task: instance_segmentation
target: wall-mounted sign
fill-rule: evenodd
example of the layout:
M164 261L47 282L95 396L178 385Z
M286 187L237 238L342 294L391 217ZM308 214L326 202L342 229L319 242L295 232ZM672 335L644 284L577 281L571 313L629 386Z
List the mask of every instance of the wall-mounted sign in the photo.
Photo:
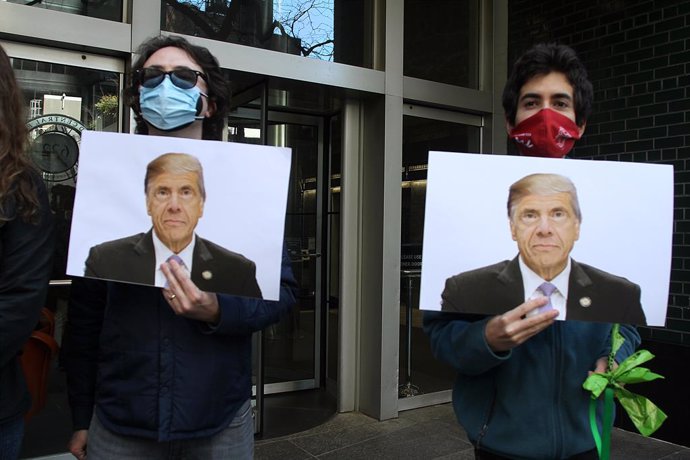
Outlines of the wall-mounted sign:
M37 116L28 121L26 125L29 130L31 142L30 151L32 158L42 174L43 179L48 182L62 182L75 177L77 173L77 167L81 135L85 127L79 120L63 115L49 115Z

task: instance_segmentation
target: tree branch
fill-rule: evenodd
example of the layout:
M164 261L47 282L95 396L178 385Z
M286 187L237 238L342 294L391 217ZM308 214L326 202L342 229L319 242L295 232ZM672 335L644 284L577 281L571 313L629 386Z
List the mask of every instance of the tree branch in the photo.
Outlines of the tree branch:
M304 56L308 56L310 54L317 48L325 45L334 43L334 40L330 39L323 42L317 43L307 48L302 47L302 52Z
M197 10L186 4L179 3L175 0L165 0L166 5L167 4L187 18L196 26L200 28L209 38L215 38L216 33L206 20L199 14Z

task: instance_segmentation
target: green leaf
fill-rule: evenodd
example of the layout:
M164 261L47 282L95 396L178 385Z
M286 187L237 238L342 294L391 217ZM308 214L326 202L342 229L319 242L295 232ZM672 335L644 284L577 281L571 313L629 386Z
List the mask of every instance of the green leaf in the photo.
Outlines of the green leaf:
M618 376L617 383L627 384L631 384L652 381L660 378L663 379L664 377L658 374L651 372L648 368L639 367L630 370L622 375Z
M616 376L626 372L654 358L653 354L646 350L639 350L620 363L617 369L613 371L613 375Z
M664 412L648 399L624 389L618 388L615 393L622 406L640 433L645 436L649 436L657 430L665 420L667 416Z
M591 392L592 392L592 399L597 399L609 384L608 376L605 374L594 373L587 378L583 384L583 388Z

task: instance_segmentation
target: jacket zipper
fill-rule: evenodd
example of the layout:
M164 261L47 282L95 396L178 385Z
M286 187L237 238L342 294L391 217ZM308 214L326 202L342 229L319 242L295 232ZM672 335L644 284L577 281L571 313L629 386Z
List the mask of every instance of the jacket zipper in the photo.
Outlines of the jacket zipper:
M478 458L478 452L479 452L482 440L488 430L488 425L491 419L493 412L496 400L497 394L496 384L494 380L493 385L493 392L490 404L486 416L485 421L477 437L475 445L475 453Z

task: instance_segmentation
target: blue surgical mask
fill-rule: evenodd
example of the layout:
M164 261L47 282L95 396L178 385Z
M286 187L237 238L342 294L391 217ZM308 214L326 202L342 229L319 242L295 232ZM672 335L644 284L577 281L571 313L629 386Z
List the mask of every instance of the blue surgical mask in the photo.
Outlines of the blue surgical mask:
M183 128L197 120L203 119L203 116L199 116L201 104L200 96L208 96L195 86L189 89L181 89L172 83L169 75L166 75L162 82L154 88L140 87L139 102L143 118L154 127L163 131L170 131Z

